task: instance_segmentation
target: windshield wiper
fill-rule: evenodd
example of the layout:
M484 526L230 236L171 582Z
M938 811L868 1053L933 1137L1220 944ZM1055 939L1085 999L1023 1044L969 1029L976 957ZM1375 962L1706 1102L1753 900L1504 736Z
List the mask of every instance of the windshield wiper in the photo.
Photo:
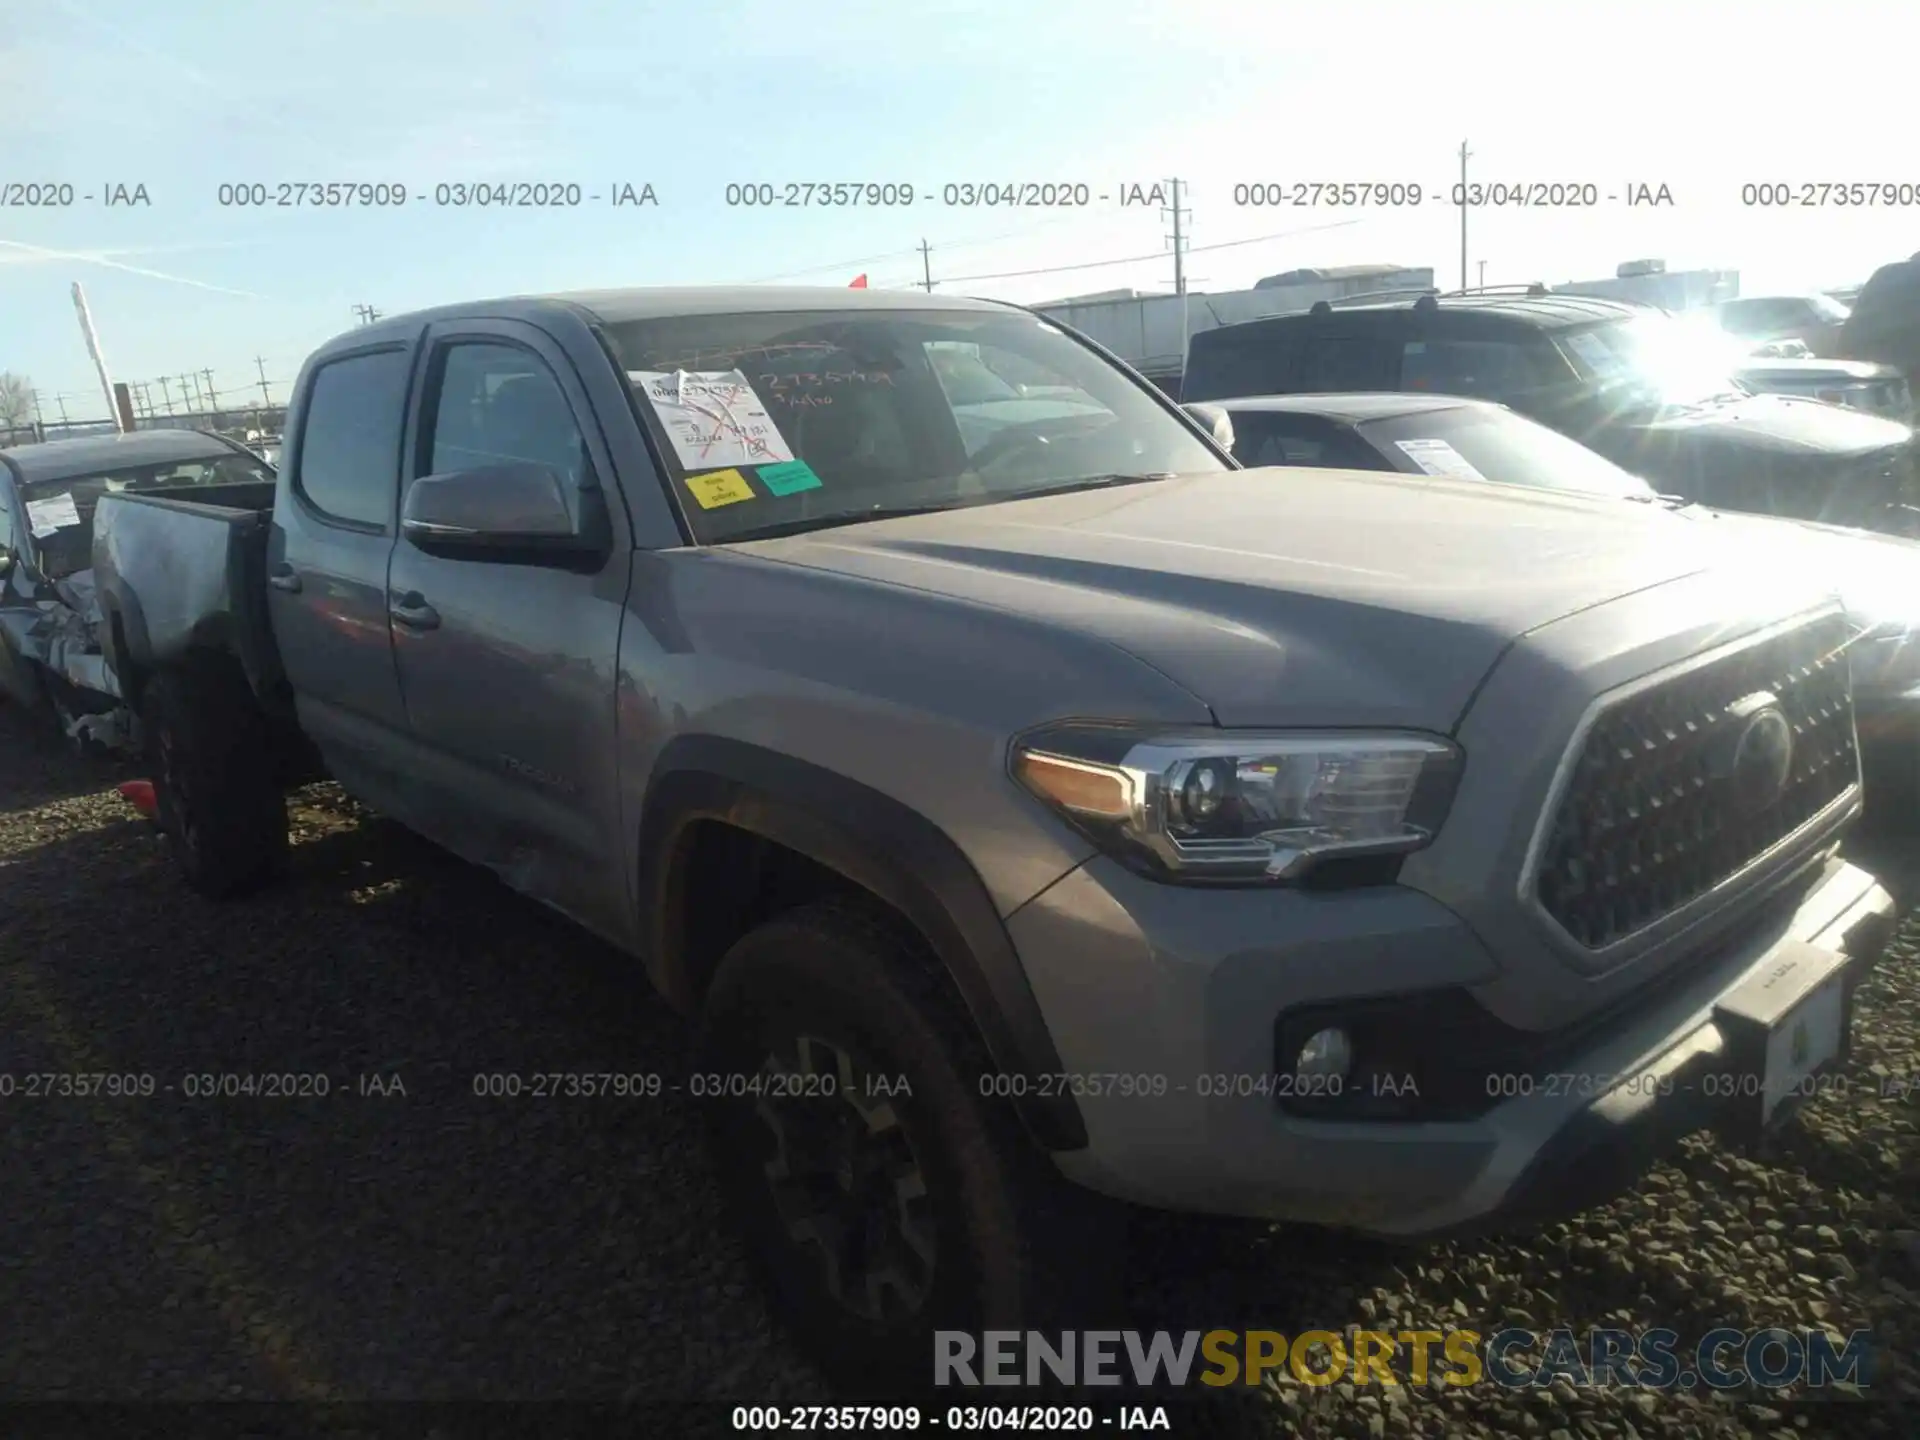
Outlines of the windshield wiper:
M1175 472L1149 472L1145 473L1117 473L1088 477L1054 486L1008 494L996 498L1011 500L1020 500L1159 481L1175 478Z
M1050 487L1006 493L989 493L941 502L900 506L877 506L868 509L780 522L726 537L724 543L779 538L818 529L915 516L950 510L1114 487L1174 478L1175 471L1135 474L1111 474L1084 478Z
M771 524L728 536L718 543L731 543L783 537L823 528L830 528L921 515L959 508L978 502L963 500L905 506L878 506L863 510L844 512L831 515L809 517Z

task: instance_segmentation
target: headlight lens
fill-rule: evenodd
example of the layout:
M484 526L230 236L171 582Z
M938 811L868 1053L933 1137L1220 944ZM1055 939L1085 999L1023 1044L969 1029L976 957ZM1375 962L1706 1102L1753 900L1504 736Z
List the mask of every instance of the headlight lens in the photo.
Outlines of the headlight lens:
M1166 879L1288 882L1330 857L1405 853L1430 843L1451 801L1463 759L1457 747L1439 737L1413 733L1247 733L1159 734L1091 725L1055 728L1027 736L1013 748L1013 773L1022 784L1111 852Z

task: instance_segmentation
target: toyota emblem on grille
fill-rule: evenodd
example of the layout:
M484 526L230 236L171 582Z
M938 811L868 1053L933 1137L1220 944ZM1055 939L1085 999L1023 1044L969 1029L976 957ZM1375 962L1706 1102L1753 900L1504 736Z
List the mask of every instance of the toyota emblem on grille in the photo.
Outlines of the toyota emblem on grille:
M1730 786L1733 802L1742 813L1754 814L1767 808L1780 798L1791 776L1794 748L1794 733L1777 697L1769 692L1755 692L1730 706L1731 731L1714 757L1713 772Z

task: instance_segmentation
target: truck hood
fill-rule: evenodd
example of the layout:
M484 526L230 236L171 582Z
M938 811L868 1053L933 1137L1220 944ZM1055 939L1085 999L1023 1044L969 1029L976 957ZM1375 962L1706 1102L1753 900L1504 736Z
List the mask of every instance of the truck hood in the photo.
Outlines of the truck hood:
M1451 731L1483 677L1513 639L1564 616L1704 569L1698 529L1614 499L1419 477L1277 467L1207 474L851 525L729 547L764 560L834 571L1046 620L1106 640L1163 673L1208 705L1222 725L1383 725Z
M1913 432L1894 421L1809 399L1767 394L1677 411L1664 412L1652 419L1630 423L1634 430L1674 445L1746 454L1823 455L1858 457L1904 444Z

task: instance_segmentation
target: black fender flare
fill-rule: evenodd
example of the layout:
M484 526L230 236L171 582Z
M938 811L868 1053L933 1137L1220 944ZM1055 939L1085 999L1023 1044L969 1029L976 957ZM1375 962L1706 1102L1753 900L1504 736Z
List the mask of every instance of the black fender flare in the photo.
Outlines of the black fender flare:
M1071 1094L1043 1090L1039 1077L1059 1074L1061 1060L1000 915L975 869L955 843L936 825L892 797L831 771L753 744L712 736L680 736L665 745L650 777L638 848L638 885L643 933L658 985L677 1004L691 1001L692 978L678 970L680 946L666 892L683 835L697 821L718 820L776 842L832 870L894 907L916 927L952 979L999 1073L1028 1078L1027 1093L1013 1097L1017 1112L1035 1141L1052 1152L1082 1148L1089 1142L1084 1122Z

